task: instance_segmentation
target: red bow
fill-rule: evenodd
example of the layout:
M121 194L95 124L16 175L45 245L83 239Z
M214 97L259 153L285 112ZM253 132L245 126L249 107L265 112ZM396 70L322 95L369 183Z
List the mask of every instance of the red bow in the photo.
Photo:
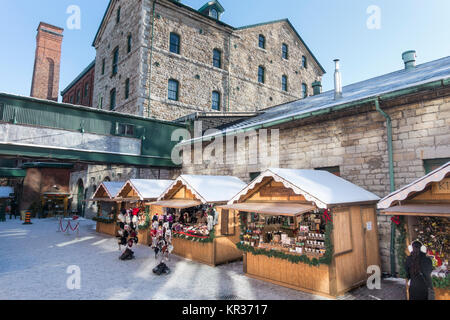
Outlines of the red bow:
M325 223L327 223L329 221L333 222L331 217L329 213L330 213L328 209L326 209L323 214L325 219Z
M391 221L397 225L399 225L401 221L400 220L400 216L395 216L391 218Z

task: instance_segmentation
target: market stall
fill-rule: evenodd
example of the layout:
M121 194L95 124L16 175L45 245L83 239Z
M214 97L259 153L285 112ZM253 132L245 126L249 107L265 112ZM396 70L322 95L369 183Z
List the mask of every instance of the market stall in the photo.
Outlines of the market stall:
M450 239L448 234L450 227L450 162L444 165L425 176L383 198L377 205L382 214L393 216L392 220L397 226L400 236L400 244L397 253L401 269L400 276L405 277L404 262L409 252L407 248L413 241L418 240L426 246L428 256L432 257L434 269L432 275L436 298L442 300L450 300L450 280L448 268L448 262L450 255Z
M150 210L150 202L157 200L160 195L166 190L173 181L174 180L158 180L136 179L131 179L124 184L117 194L115 200L121 203L121 210L133 210L138 211L138 239L139 243L147 245L149 244L151 240L149 235L149 231L151 219Z
M251 277L295 289L325 296L334 297L365 283L368 277L367 266L380 265L377 224L375 205L379 198L375 195L329 172L312 170L268 169L229 201L227 205L218 208L222 213L229 212L233 215L239 215L241 226L241 235L237 245L244 253L244 272Z
M11 206L11 202L13 199L14 194L14 190L12 187L0 186L0 222L6 220L6 218L7 208Z
M97 202L97 206L98 210L97 215L93 220L97 221L96 230L97 232L113 236L117 236L118 227L116 221L117 216L120 211L120 202L114 199L117 193L118 193L124 184L124 182L103 182L97 189L92 197L89 201Z
M69 193L56 191L52 192L45 192L41 194L41 205L42 213L44 218L59 216L64 216L64 217L68 215L68 206L69 200L71 196Z
M235 194L244 188L246 184L236 177L222 176L206 176L182 175L159 197L158 201L152 204L152 215L169 215L175 217L172 224L173 244L173 253L186 258L213 266L228 262L237 260L242 258L242 254L235 245L239 238L239 232L237 216L226 213L219 214L216 210L217 205L225 204Z

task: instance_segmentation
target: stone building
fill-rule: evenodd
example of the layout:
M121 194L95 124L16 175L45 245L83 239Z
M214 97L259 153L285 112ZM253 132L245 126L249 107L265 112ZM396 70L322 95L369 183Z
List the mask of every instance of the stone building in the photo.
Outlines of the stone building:
M31 90L31 97L58 101L59 84L60 70L61 48L63 37L63 29L43 22L41 22L37 29L35 58Z
M220 19L224 9L218 1L210 1L198 10L174 0L135 0L129 1L111 0L93 43L96 53L93 107L160 119L173 120L197 112L252 112L268 107L300 99L311 94L313 82L320 81L325 71L292 25L288 19L237 28L223 23Z
M63 103L67 103L84 106L91 107L93 106L93 92L95 73L95 59L91 64L76 77L61 93Z
M267 168L260 159L256 164L251 164L248 151L251 140L239 146L233 137L231 147L232 153L218 156L219 146L213 146L218 136L225 135L229 137L236 133L254 129L258 135L260 129L279 129L279 166L284 168L328 170L382 197L422 176L434 168L450 160L450 57L445 58L415 66L415 52L407 52L404 56L406 60L406 69L343 87L341 97L332 90L297 101L264 110L257 116L226 127L214 135L189 141L189 145L203 140L204 153L215 154L215 157L206 157L195 163L185 155L183 174L220 174L236 176L248 182ZM391 223L389 217L379 216L380 247L383 271L391 272ZM389 126L393 134L386 130ZM408 54L413 60L407 60Z

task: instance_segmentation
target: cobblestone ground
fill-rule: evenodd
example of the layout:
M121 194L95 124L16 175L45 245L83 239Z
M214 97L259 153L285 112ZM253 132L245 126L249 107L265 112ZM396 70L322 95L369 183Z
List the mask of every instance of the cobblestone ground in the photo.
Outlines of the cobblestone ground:
M136 259L129 261L120 261L116 238L102 235L95 232L95 222L87 220L80 222L80 233L78 237L72 233L68 235L57 231L58 223L56 219L33 220L33 225L24 226L20 220L10 220L0 224L0 289L0 299L66 300L129 300L133 299L146 300L171 299L214 300L321 300L325 298L278 286L246 277L242 271L242 261L214 268L173 256L168 264L172 272L165 276L155 276L151 270L158 264L150 247L139 245L134 248ZM364 287L355 290L338 299L358 299L362 300L391 299L404 299L404 287L397 281L382 281L382 290L369 290ZM81 290L69 290L66 284L68 277L67 268L74 265L81 269Z

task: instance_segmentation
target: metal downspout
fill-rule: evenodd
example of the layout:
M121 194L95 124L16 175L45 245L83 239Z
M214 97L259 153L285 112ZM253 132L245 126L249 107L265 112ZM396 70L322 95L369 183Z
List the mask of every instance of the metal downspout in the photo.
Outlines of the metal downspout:
M151 116L151 86L152 66L153 49L154 35L154 30L155 12L156 0L153 0L152 11L152 25L151 40L150 57L149 76L149 83L148 110L147 115L149 119Z
M392 121L389 115L380 108L379 98L375 100L376 110L386 119L388 147L389 165L390 188L390 192L394 192L395 190L394 168L393 159L392 125ZM391 222L391 228L390 251L390 255L391 275L395 276L396 271L395 254L395 226L393 222Z

